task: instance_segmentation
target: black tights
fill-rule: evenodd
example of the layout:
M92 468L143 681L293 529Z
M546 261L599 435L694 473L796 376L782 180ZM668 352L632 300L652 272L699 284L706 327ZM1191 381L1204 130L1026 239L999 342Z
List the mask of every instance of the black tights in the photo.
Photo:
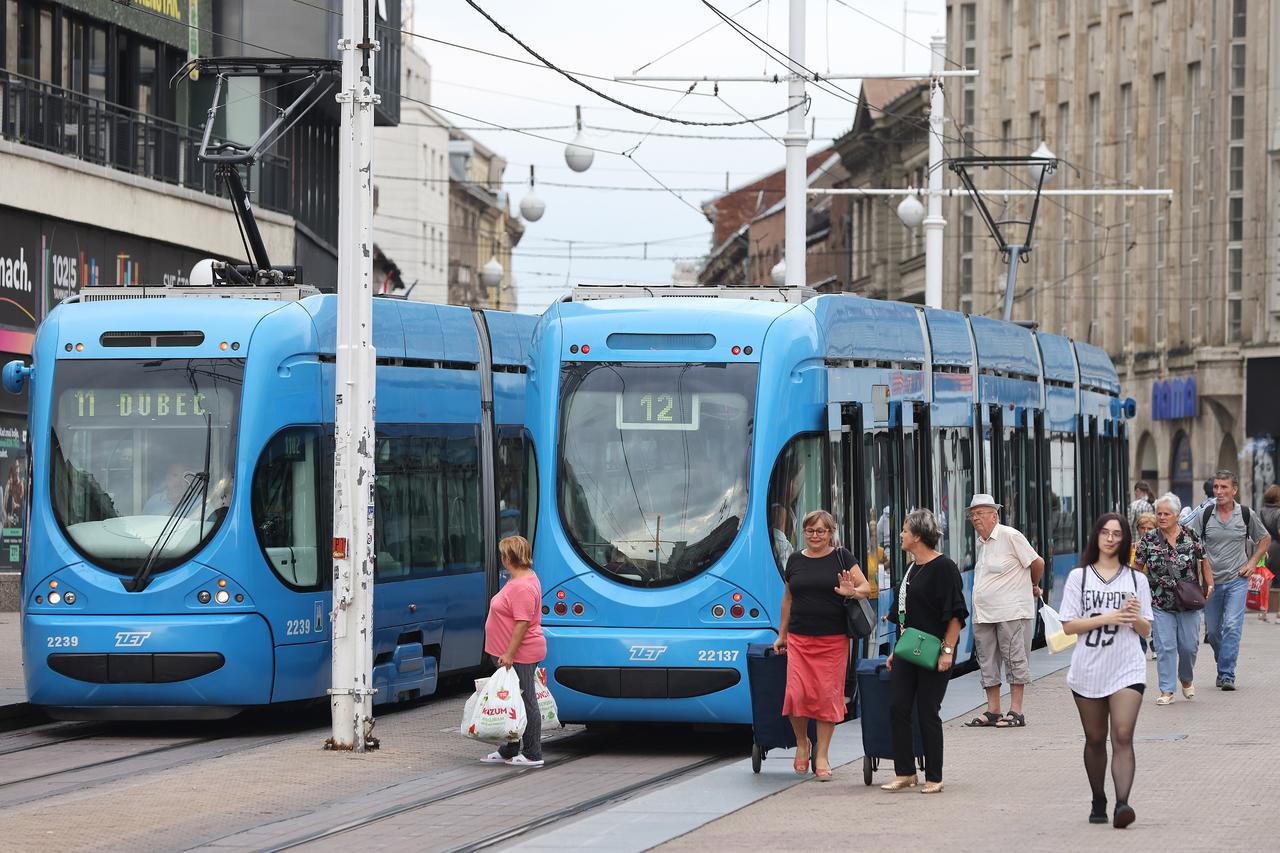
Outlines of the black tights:
M1117 803L1128 802L1136 767L1136 761L1133 745L1133 735L1143 696L1141 692L1131 688L1124 688L1107 697L1093 699L1075 695L1075 699L1085 734L1084 763L1094 800L1106 801L1105 783L1108 729L1112 746L1112 776Z

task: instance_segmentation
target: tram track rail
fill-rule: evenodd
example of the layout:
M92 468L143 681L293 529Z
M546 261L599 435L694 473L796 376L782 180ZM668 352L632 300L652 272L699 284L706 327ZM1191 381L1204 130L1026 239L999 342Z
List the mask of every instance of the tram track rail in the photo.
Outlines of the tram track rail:
M73 790L105 784L127 776L133 778L143 774L163 772L190 762L214 759L237 752L269 745L289 739L290 735L249 738L237 743L236 738L225 736L192 737L127 753L0 782L0 810ZM135 768L129 764L167 753L177 753L178 760ZM39 746L55 746L62 743L92 739L96 734L88 734L45 743ZM197 750L201 745L225 743L226 748L209 752ZM94 772L119 766L121 772L93 776ZM66 787L50 789L44 783L55 782L65 778ZM78 779L77 774L92 774L90 779ZM39 747L33 745L16 751L25 751Z
M575 817L718 764L741 756L735 752L722 752L661 772L644 779L611 789L592 797L567 804L562 807L542 814L522 823L448 849L447 853L462 853L487 849L559 821ZM516 783L530 773L541 775L553 773L555 769L583 759L605 756L605 752L597 750L584 750L547 763L542 769L530 770L497 782L491 777L453 787L409 802L398 804L334 826L301 835L275 845L262 848L262 853L280 853L328 840L484 790L500 785Z

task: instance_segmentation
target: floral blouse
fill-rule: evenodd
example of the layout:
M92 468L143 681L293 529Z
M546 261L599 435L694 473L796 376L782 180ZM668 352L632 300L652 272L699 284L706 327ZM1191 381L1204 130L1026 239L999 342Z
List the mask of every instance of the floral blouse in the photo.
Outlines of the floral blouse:
M1202 543L1181 527L1175 545L1171 547L1160 529L1149 531L1140 541L1136 549L1135 562L1144 566L1151 589L1153 605L1161 610L1175 612L1179 609L1173 591L1179 580L1192 580L1199 583L1201 562L1205 556Z

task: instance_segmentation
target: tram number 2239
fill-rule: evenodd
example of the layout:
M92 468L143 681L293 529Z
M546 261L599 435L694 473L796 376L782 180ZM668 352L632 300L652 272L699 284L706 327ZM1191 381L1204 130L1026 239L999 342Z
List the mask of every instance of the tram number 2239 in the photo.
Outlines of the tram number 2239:
M739 656L739 650L713 649L699 649L697 653L697 660L700 662L730 662L737 661Z

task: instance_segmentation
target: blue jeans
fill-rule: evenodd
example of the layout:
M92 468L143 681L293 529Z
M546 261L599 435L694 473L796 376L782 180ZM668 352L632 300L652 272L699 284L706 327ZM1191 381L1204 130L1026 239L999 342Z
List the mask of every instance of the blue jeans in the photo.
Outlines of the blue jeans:
M1170 694L1176 692L1176 679L1188 685L1193 683L1194 667L1201 638L1201 611L1166 611L1153 607L1153 640L1157 657L1157 673L1160 692Z
M1218 584L1204 609L1207 638L1215 654L1218 678L1234 680L1245 615L1248 578L1237 578L1224 583Z

